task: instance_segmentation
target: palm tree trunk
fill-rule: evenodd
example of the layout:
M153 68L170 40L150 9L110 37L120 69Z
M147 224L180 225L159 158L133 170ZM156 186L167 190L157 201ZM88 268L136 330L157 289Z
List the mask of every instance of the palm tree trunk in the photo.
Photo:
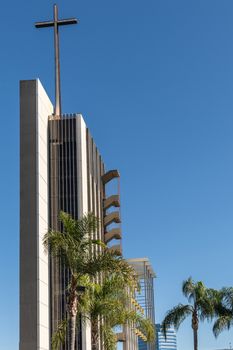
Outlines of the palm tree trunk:
M70 320L69 324L70 323L69 327L70 335L70 350L75 350L75 346L76 330L76 315L70 315Z
M91 325L91 334L92 346L92 350L98 350L99 337L98 330L98 321L96 320L92 320Z
M198 324L199 322L197 312L195 309L192 316L192 324L194 339L194 350L198 350Z
M198 336L197 329L193 329L194 339L194 350L198 350Z
M77 305L78 301L77 296L76 289L71 287L70 295L69 308L69 313L70 317L69 324L69 334L70 350L75 350L75 346L76 330L77 309Z

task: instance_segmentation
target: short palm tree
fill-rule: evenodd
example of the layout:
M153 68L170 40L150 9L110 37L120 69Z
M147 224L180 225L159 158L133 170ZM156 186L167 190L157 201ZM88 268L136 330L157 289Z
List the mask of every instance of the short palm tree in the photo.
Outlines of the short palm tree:
M233 325L233 288L231 287L223 287L218 293L218 297L217 301L215 305L215 310L217 318L214 324L213 328L213 332L216 338L223 330L229 330Z
M204 284L200 281L196 283L190 278L183 282L182 290L185 297L187 297L189 304L183 305L184 304L179 304L172 309L168 311L165 318L162 323L162 329L166 338L166 331L170 326L174 326L177 331L180 325L186 318L186 317L191 316L194 341L194 350L198 350L198 331L199 321L210 320L214 317L214 309L215 291L211 289L207 289Z
M97 230L99 222L98 218L91 214L84 215L80 220L75 220L68 214L61 212L60 214L60 218L63 228L62 232L51 230L44 236L44 245L46 249L50 251L51 255L55 258L60 260L64 267L68 269L70 273L70 279L68 287L67 312L68 316L68 321L62 321L58 328L58 332L62 338L64 328L68 325L70 350L75 350L76 325L77 317L79 311L80 293L79 291L84 277L89 276L94 277L102 271L107 271L117 265L117 257L113 254L106 252L105 246L101 241L92 239L91 234ZM95 254L90 254L93 249L93 245L103 246L102 252ZM52 347L56 348L56 340Z
M102 282L98 284L96 283L91 285L87 292L87 313L90 317L91 323L92 350L97 350L101 333L106 346L105 345L106 350L110 350L114 344L115 338L114 332L112 332L112 328L116 325L120 323L124 322L125 302L127 297L126 292L125 283L128 277L126 272L122 277L121 273L117 272L119 274L107 277L105 275ZM109 340L112 336L112 341ZM130 269L128 271L130 274ZM110 346L107 344L111 344Z
M107 350L112 350L116 349L116 336L113 331L114 328L125 325L129 322L132 322L142 329L146 336L149 342L154 339L154 328L152 324L149 320L144 318L141 314L127 307L131 302L131 296L135 289L134 278L131 277L135 275L133 269L125 261L125 266L121 266L122 270L117 273L110 273L106 278L106 275L101 284L93 284L89 290L87 297L89 302L85 303L89 306L87 311L91 320L92 350L97 350L101 335L104 342L104 348Z
M99 283L93 282L87 277L82 279L82 284L85 288L85 292L80 296L79 305L79 314L85 316L83 320L87 319L90 321L91 329L92 350L98 350L100 342L103 342L104 350L115 350L117 345L117 338L114 329L118 326L122 326L128 323L132 323L138 327L146 336L149 342L154 339L154 327L150 321L137 312L127 307L131 302L131 296L137 285L137 281L134 270L123 258L115 257L116 261L112 270L102 274ZM66 332L66 319L59 326L54 336L55 349L59 348L59 344L64 343Z
M91 322L91 330L92 346L92 350L97 350L99 346L99 342L101 335L105 345L106 350L110 350L115 349L116 338L112 330L114 326L122 322L123 322L124 315L123 316L126 295L124 291L125 290L124 285L121 280L121 289L119 292L119 278L113 278L104 278L101 284L93 284L89 290L87 296L88 301L87 303L88 307L87 312L90 318Z

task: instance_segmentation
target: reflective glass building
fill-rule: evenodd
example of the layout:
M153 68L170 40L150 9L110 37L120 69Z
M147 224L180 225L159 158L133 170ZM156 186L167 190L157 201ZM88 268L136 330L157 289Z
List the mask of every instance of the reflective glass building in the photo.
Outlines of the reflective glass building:
M166 339L161 330L161 326L160 324L156 324L156 336L157 350L177 350L176 333L174 329L175 328L169 328L167 331Z

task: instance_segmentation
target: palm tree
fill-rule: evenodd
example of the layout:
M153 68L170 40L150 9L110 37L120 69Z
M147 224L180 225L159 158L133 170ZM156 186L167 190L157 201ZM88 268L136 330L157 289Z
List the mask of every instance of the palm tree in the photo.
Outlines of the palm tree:
M85 215L79 220L74 220L68 213L60 212L60 218L63 228L62 232L51 230L45 234L43 243L45 247L55 259L59 259L62 263L70 272L70 279L68 287L68 294L67 307L68 321L62 321L58 328L61 339L64 330L68 323L69 334L70 350L75 350L76 325L77 315L79 311L80 294L79 290L84 276L88 276L95 277L100 271L106 271L115 267L118 268L117 263L119 259L115 255L107 252L104 245L101 241L91 239L91 234L97 230L99 223L99 219L92 214ZM93 249L93 245L97 245L103 248L101 252L97 254L90 254ZM53 347L56 348L56 341L53 342Z
M91 329L92 350L98 350L100 338L103 342L105 350L116 350L117 338L113 328L124 325L127 323L132 323L146 335L148 341L154 341L154 327L150 320L146 319L139 313L126 306L131 304L131 296L137 285L135 273L131 266L122 258L117 257L116 267L111 271L103 274L100 283L93 282L87 276L82 280L82 284L85 288L85 292L80 296L79 303L79 314L85 316L84 322L86 318L90 321ZM54 349L58 349L60 344L64 343L66 332L66 319L59 326L53 337Z
M87 312L90 318L91 322L91 328L92 350L97 350L99 342L100 337L101 333L105 344L106 350L110 350L111 348L115 348L116 339L113 331L112 330L115 325L123 322L124 314L123 316L126 296L124 285L126 285L121 281L121 289L119 292L119 281L122 279L117 277L111 277L109 278L104 278L101 284L94 284L90 287L86 296L88 300L87 305L88 305Z
M229 330L233 324L233 288L231 287L223 287L218 293L218 298L216 298L215 309L216 314L217 318L214 324L213 328L213 332L216 338L223 330Z
M177 331L182 322L187 318L185 317L191 316L194 341L194 350L198 350L198 333L199 321L210 320L214 317L214 308L216 291L212 289L207 289L204 284L200 281L195 283L190 276L190 278L183 282L182 291L185 297L187 297L189 304L183 305L184 304L179 304L172 309L168 311L165 318L162 323L162 329L166 338L166 332L169 327L173 325Z
M126 261L121 266L122 270L117 273L112 273L103 279L102 284L92 284L89 289L88 293L86 294L88 307L87 312L90 317L91 323L92 345L92 350L98 350L99 339L101 334L104 341L104 346L106 350L114 350L116 347L116 336L113 331L114 327L126 325L128 322L132 322L138 326L145 334L148 340L151 341L154 339L154 328L152 324L149 320L144 318L141 314L127 307L131 302L131 296L133 291L135 291L135 282L133 277L132 279L132 273L134 277L134 270L130 267Z

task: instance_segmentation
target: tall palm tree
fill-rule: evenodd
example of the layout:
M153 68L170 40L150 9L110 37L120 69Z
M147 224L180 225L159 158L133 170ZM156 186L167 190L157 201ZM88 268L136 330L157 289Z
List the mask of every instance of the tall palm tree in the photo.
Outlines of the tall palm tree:
M217 318L214 324L213 328L213 332L216 338L223 330L229 330L233 325L233 288L231 287L223 287L218 293L218 297L216 300L215 306L215 310Z
M195 283L190 276L190 278L183 282L182 291L185 297L187 297L189 304L183 305L184 304L179 304L172 309L168 311L165 318L162 323L162 329L166 338L166 332L169 327L173 325L177 331L182 322L187 318L185 317L191 316L191 323L193 331L194 345L194 350L198 350L198 333L199 321L210 320L214 317L215 309L214 311L215 290L206 288L204 284L200 281Z
M60 218L63 228L62 232L51 230L45 234L43 243L46 249L50 251L51 255L56 259L60 260L64 267L70 270L70 279L68 287L68 292L67 307L69 336L70 350L74 350L75 348L76 327L77 315L79 311L80 294L79 290L84 276L90 276L95 277L100 271L107 271L117 266L118 259L115 255L107 252L104 245L101 241L92 239L91 236L98 228L99 222L98 218L91 214L84 215L80 220L74 220L68 213L60 212ZM95 254L90 254L93 249L93 245L97 245L103 247L102 252ZM60 337L62 337L62 330L67 326L67 321L63 321L59 326Z

